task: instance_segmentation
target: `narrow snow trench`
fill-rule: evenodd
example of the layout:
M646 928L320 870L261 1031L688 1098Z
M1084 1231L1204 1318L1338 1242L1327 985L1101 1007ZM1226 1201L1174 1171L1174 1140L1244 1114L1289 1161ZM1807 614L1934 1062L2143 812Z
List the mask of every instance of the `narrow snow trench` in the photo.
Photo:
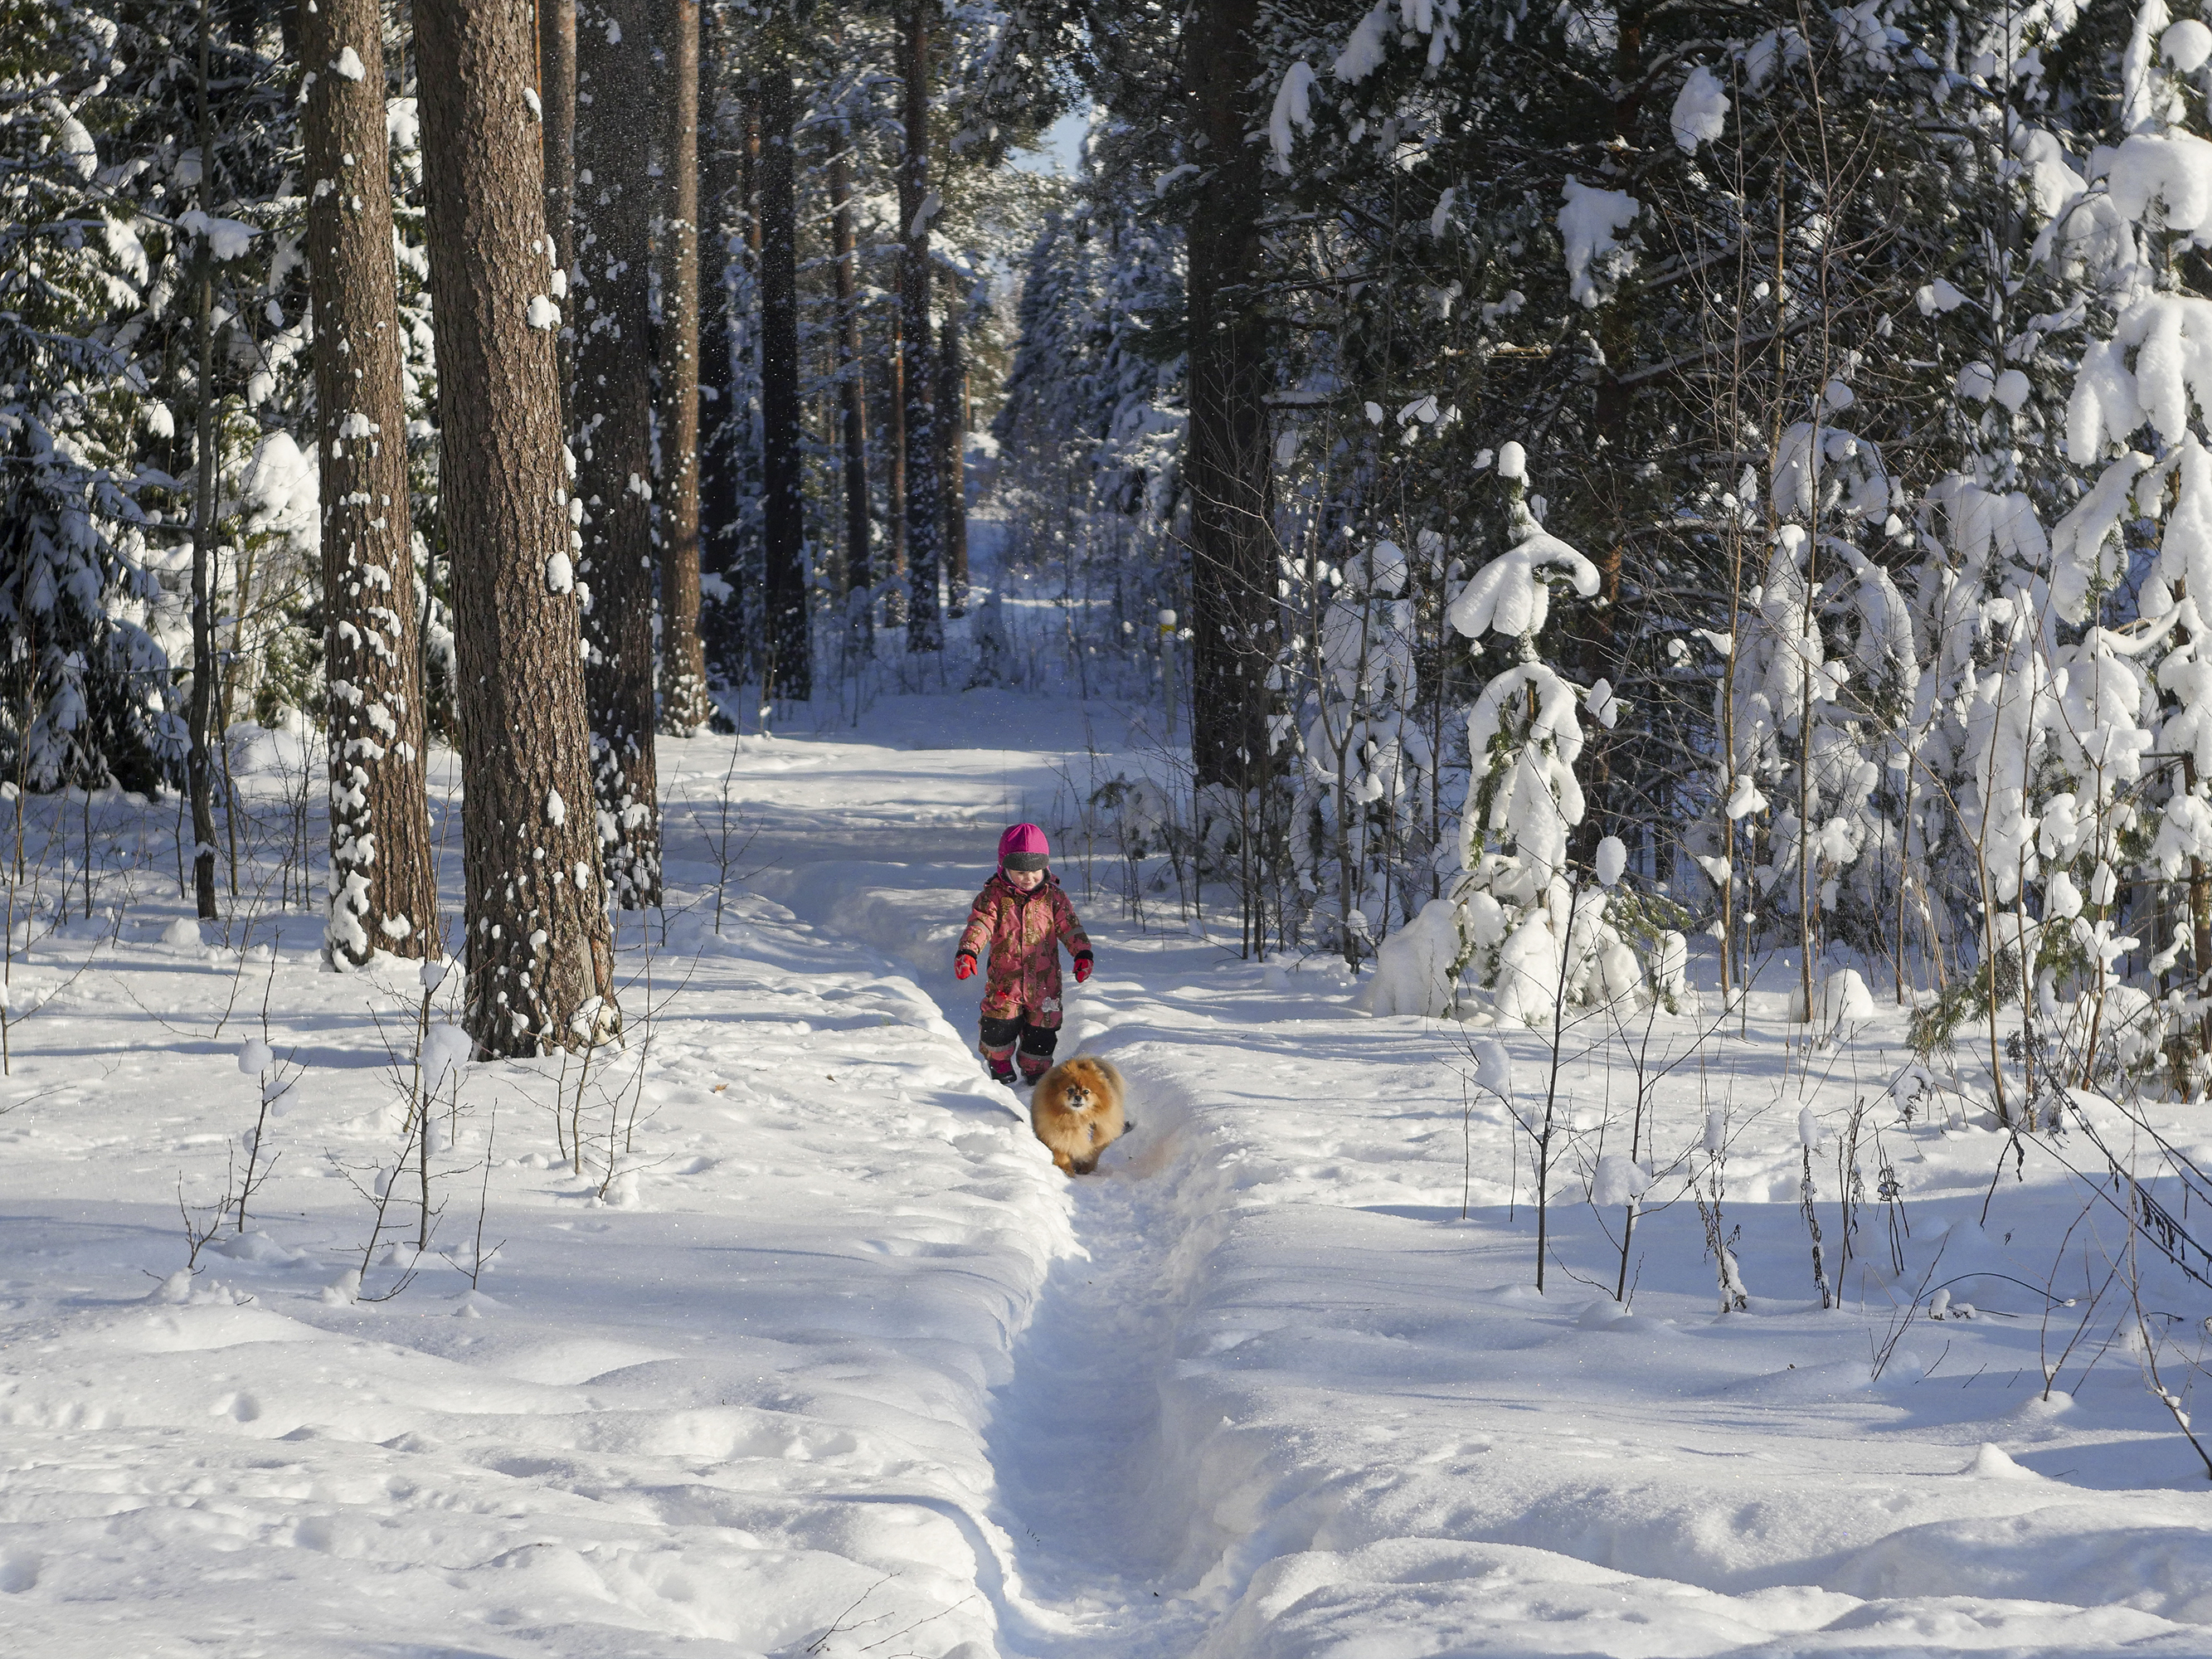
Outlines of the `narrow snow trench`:
M986 1446L998 1480L997 1518L1013 1543L1024 1595L1060 1620L1006 1632L1014 1651L1043 1656L1188 1656L1203 1635L1207 1618L1170 1576L1182 1542L1182 1510L1159 1431L1160 1376L1171 1361L1175 1309L1166 1261L1176 1239L1170 1162L1155 1149L1139 1163L1110 1162L1074 1188L1076 1234L1087 1255L1055 1262L1030 1326L1015 1345L1013 1379L999 1391Z
M1107 1154L1097 1173L1068 1182L1079 1253L1054 1261L1026 1327L1014 1340L1012 1378L996 1390L985 1443L996 1487L988 1513L1012 1553L998 1601L1002 1659L1184 1659L1203 1638L1209 1617L1171 1576L1182 1540L1183 1507L1160 1432L1161 1378L1171 1363L1178 1296L1170 1263L1183 1227L1176 1185L1189 1166L1176 1154L1177 1115L1164 1102L1147 1102L1139 1087L1128 1104L1133 1132ZM917 963L920 981L957 1030L974 1024L973 991ZM1061 1045L1062 1058L1083 1049L1079 1018Z
M1180 1114L1172 1102L1146 1099L1140 1079L1133 1079L1132 1134L1108 1153L1097 1173L1067 1184L1079 1252L1055 1261L1012 1350L1012 1376L995 1391L985 1446L995 1482L986 1517L1011 1556L978 1562L980 1590L996 1605L1003 1659L1184 1659L1201 1641L1211 1619L1176 1570L1188 1504L1159 1434L1161 1382L1171 1363L1179 1291L1170 1265L1185 1224L1176 1188L1193 1166L1178 1154ZM926 860L973 848L902 827L879 836L847 828L835 863L789 863L779 890L816 922L900 957L957 1031L973 1031L975 988L955 982L938 953L951 945L946 917L918 902L917 884L945 880L950 867ZM1063 1058L1084 1048L1079 1015L1060 1046ZM985 1079L978 1060L975 1088L1007 1098ZM915 863L869 864L887 853ZM1006 1103L1026 1115L1026 1091Z

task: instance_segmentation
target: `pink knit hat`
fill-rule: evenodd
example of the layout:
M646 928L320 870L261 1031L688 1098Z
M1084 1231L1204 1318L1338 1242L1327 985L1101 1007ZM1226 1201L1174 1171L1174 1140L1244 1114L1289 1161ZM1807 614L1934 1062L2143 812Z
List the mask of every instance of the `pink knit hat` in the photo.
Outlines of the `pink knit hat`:
M998 848L1000 869L1024 872L1045 870L1048 866L1049 849L1046 834L1036 823L1025 823L1011 827L1002 836Z

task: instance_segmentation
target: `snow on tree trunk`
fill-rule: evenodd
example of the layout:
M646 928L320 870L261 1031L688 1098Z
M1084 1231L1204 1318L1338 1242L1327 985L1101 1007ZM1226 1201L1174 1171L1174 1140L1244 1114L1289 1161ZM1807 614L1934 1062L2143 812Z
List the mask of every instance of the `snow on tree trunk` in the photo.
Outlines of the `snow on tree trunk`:
M847 153L853 142L848 125L840 130L830 169L833 221L842 497L846 583L848 592L870 595L876 580L872 549L872 515L867 463L866 383L858 281L858 260L851 165ZM861 639L872 636L873 605L866 597L854 601L850 611Z
M947 614L956 618L966 614L969 577L966 492L964 405L968 374L963 341L963 317L970 303L965 272L956 274L948 295L938 343L933 420L942 509L940 539L947 596Z
M521 1055L597 1037L615 1026L611 947L591 797L590 734L584 711L580 605L573 586L550 579L573 547L552 331L531 324L532 302L546 299L553 269L545 226L538 134L529 97L535 75L532 9L524 0L417 0L416 9L439 356L445 499L454 586L462 718L468 1031L487 1055Z
M911 651L940 651L944 642L939 592L942 558L941 487L934 424L930 304L932 283L931 224L942 205L929 177L930 16L933 0L908 0L903 17L902 117L904 137L898 194L901 234L898 279L904 354L902 380L905 516L907 531L908 646Z
M599 823L608 877L618 904L631 909L659 903L661 889L659 801L655 756L652 332L647 301L651 222L655 185L648 173L653 100L660 80L654 71L650 0L582 0L578 8L577 254L569 307L578 332L573 442L580 447L576 492L582 503L586 664Z
M765 626L769 688L775 696L805 702L813 692L808 573L805 567L802 413L798 297L795 113L791 69L776 52L759 71L761 158L759 167L760 299Z
M209 0L199 0L196 120L201 167L195 198L200 225L195 252L197 370L191 572L192 674L190 698L187 784L194 840L193 884L197 913L202 920L216 917L213 746L226 735L213 730L217 662L213 625L220 478L220 450L216 436L217 395L215 382L214 265L218 253L208 210L212 197L211 162L215 143L211 101Z
M542 112L545 208L556 265L562 273L562 289L574 280L577 90L577 24L575 0L539 0L538 94ZM574 305L568 302L558 333L558 380L564 413L562 430L574 437L570 412L574 392Z
M664 14L666 134L662 150L665 197L659 254L660 276L659 571L662 613L662 728L678 735L703 731L711 716L701 629L701 507L699 460L701 413L699 204L700 0L671 0Z
M700 470L702 585L702 633L714 677L734 683L747 678L745 614L748 582L744 530L757 510L758 389L755 377L748 307L738 297L753 292L740 229L749 216L742 183L745 125L725 77L734 73L727 19L720 8L709 17L709 41L702 54L702 106L713 113L701 131L702 294L700 356L703 406Z
M323 0L302 15L309 261L313 280L330 784L330 905L325 946L331 957L359 965L379 949L409 957L437 957L441 949L424 769L424 707L420 674L397 286L385 100L382 9L377 0Z

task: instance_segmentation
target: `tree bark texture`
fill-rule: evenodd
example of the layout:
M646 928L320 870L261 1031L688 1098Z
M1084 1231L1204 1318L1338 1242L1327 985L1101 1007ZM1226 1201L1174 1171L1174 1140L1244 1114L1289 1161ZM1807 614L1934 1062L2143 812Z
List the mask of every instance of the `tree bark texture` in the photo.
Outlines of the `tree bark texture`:
M216 453L212 251L204 236L196 255L197 303L196 463L191 579L192 682L188 715L187 786L195 842L193 883L198 918L216 919L216 848L212 800L215 784L211 738L217 670L212 617L217 532L215 520L220 479ZM196 104L199 155L204 159L195 198L202 213L211 212L214 145L210 77L210 5L200 0L198 16L198 54Z
M1257 290L1264 250L1258 226L1265 196L1263 149L1244 142L1258 118L1250 89L1258 74L1259 0L1200 0L1191 18L1184 58L1192 135L1207 173L1188 230L1188 427L1183 472L1190 496L1190 574L1194 617L1193 758L1199 783L1250 787L1266 764L1267 678L1274 656L1273 557L1266 387L1267 329Z
M538 0L538 89L543 112L543 154L546 218L554 249L554 262L567 280L573 277L575 249L574 218L575 169L577 33L574 0ZM556 337L558 382L562 400L564 434L573 430L568 414L573 392L574 330L565 320Z
M1631 526L1638 515L1632 504L1633 459L1622 465L1633 446L1629 427L1635 394L1619 380L1619 366L1634 361L1632 302L1616 297L1607 301L1595 325L1604 365L1593 403L1600 450L1587 459L1586 495L1607 505L1614 526L1593 560L1600 572L1600 592L1573 617L1582 678L1589 685L1602 678L1616 689L1624 682L1626 665L1620 623L1625 560ZM1577 776L1585 800L1585 812L1569 836L1569 858L1587 866L1603 836L1628 829L1633 847L1632 811L1613 778L1615 752L1631 733L1594 720L1585 722L1586 743ZM1644 41L1647 7L1643 0L1628 0L1616 9L1613 93L1613 137L1624 148L1632 143L1646 78Z
M611 954L591 792L589 732L584 712L580 611L568 570L573 556L552 327L538 325L551 277L538 137L525 94L535 85L531 0L415 0L433 302L438 319L442 494L453 581L461 711L468 1030L485 1056L530 1055L548 1046L589 1041L615 1024Z
M958 618L966 613L969 580L964 466L964 396L967 369L963 347L964 318L969 297L963 292L949 295L939 331L934 414L942 507L940 531L949 616Z
M732 279L740 276L739 240L732 231L744 217L742 172L743 122L734 98L724 83L730 56L726 31L719 11L710 15L710 40L702 55L700 99L705 116L700 132L702 297L700 349L702 433L700 452L700 564L720 574L724 586L702 611L702 631L713 674L734 684L748 678L744 617L746 586L740 528L744 517L746 461L753 448L750 400L735 362L738 341Z
M700 0L667 0L663 50L667 81L660 270L660 386L659 583L662 616L663 727L675 735L705 730L712 715L701 629L700 357L701 311L699 131L701 41Z
M423 761L424 709L420 680L392 211L386 132L381 0L314 0L300 7L302 63L310 73L303 126L309 197L307 226L313 329L330 767L330 903L325 947L331 959L360 965L378 948L408 957L435 957L441 951Z
M939 605L941 498L931 409L930 327L931 263L929 228L939 202L928 185L929 17L936 0L908 0L903 18L903 152L899 183L902 249L899 264L899 286L904 355L903 397L908 585L908 644L909 651L936 651L943 647L943 625Z
M885 464L890 544L890 568L886 573L887 619L896 625L904 620L906 601L903 584L908 569L907 513L906 361L902 319L895 309L890 319L890 334L885 362Z
M842 447L847 572L849 592L864 596L854 604L852 614L864 640L872 635L874 573L872 544L872 515L866 455L866 392L859 296L857 245L847 130L839 135L840 148L830 167L838 325L837 362L841 405L840 435Z
M778 52L761 70L759 191L765 626L770 686L775 696L804 702L811 696L811 641L804 549L803 443L796 264L797 241L793 91L790 71Z
M607 876L617 904L629 909L658 904L661 890L659 802L656 776L652 497L653 349L647 289L654 185L649 173L653 100L659 88L653 59L651 0L590 0L578 7L577 270L570 287L578 339L574 441L578 444L578 493L583 501L586 670L597 805Z

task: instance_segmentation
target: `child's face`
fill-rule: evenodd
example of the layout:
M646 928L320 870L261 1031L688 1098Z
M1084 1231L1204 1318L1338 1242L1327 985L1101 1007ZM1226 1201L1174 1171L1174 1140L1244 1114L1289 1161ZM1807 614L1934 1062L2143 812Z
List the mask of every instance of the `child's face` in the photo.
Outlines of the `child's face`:
M1042 882L1045 872L1042 871L1023 871L1009 870L1005 872L1009 882L1019 890L1026 892L1035 890Z

